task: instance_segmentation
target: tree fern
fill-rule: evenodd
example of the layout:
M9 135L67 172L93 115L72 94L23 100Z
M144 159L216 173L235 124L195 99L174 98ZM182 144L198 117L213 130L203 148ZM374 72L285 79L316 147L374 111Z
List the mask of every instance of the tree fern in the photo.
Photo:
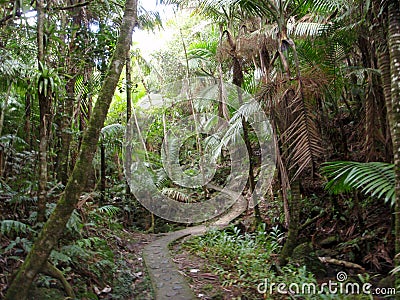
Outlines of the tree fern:
M380 162L373 162L363 163L350 161L324 162L321 173L328 177L328 182L325 188L335 194L337 194L349 191L353 189L357 189L364 193L373 197L382 198L387 202L390 201L392 206L395 204L395 184L394 165L392 164Z

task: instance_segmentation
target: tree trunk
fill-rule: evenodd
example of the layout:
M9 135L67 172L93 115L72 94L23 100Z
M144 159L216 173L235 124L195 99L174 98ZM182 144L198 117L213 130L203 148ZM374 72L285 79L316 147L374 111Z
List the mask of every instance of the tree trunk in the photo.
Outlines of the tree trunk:
M249 185L249 190L252 195L256 186L254 172L254 166L252 158L253 152L251 144L249 137L249 130L248 125L244 117L242 115L241 120L243 132L243 137L249 157L250 161L249 162L249 177L248 181ZM234 57L233 60L233 79L232 83L240 88L238 91L239 101L239 105L243 105L243 101L241 95L241 90L244 80L242 67L240 62L238 58ZM258 225L261 221L261 215L258 204L256 203L257 199L254 199L254 209L255 225Z
M398 0L393 0L389 2L388 11L389 25L388 46L389 44L390 61L391 86L392 122L392 136L395 170L395 192L396 196L395 207L395 253L397 254L395 257L395 265L400 267L400 258L398 254L400 253L400 5ZM398 275L396 279L396 284L400 284L400 276Z
M280 255L279 260L280 265L285 265L288 261L292 254L294 249L297 245L297 240L299 229L299 217L301 197L300 190L300 184L298 179L291 184L291 189L289 198L291 207L290 208L290 219L287 238Z
M57 204L53 212L41 231L31 250L23 263L19 269L7 292L5 300L22 300L26 299L31 285L35 277L47 260L53 248L58 241L79 199L81 193L86 184L87 179L87 175L90 171L93 158L96 151L101 129L104 125L108 110L125 61L127 50L131 42L132 31L137 19L137 0L127 0L119 37L114 54L97 101L88 125L83 137L81 150L77 161L63 194Z
M12 82L11 82L8 87L6 97L5 97L2 109L0 116L0 137L2 134L2 130L3 130L5 114L8 106L8 103L10 96L12 86Z
M132 109L132 77L131 75L132 71L131 62L131 58L129 50L128 51L126 58L126 82L127 110L126 115L127 123L128 123L131 117Z
M105 152L105 146L103 141L101 141L100 150L100 195L100 204L101 206L105 204L105 200L106 182L106 171Z
M72 139L72 132L71 130L75 98L75 92L76 76L78 72L78 68L75 62L74 53L77 48L76 41L77 29L81 28L82 18L82 7L78 7L73 9L71 13L72 17L72 26L75 30L71 33L69 46L66 52L66 56L65 63L67 67L67 72L71 77L67 80L66 87L66 96L64 102L61 118L60 139L60 147L58 155L58 160L57 179L64 185L66 185L69 177L70 153L70 146ZM63 39L67 39L66 35Z
M125 65L126 71L126 97L127 95L126 104L127 104L126 119L128 125L132 114L132 79L131 72L132 74L131 59L130 50L129 48L127 54L126 59L126 67ZM130 187L128 182L126 180L125 192L126 190L126 198L129 198L131 193Z
M32 144L31 125L31 97L30 93L26 93L25 96L25 122L24 126L25 136L25 142L30 146L30 150L32 148Z
M75 84L75 77L70 79L67 83L66 88L66 98L64 104L63 115L61 116L60 141L60 149L58 155L58 159L59 165L57 174L57 178L63 185L67 184L69 172L69 160L70 146L72 139L72 134L71 130L73 110L74 106Z
M37 213L37 222L45 222L45 217L47 198L47 193L46 189L48 176L47 175L47 150L49 137L50 133L49 134L51 119L51 103L50 92L42 80L45 80L40 78L37 86L40 112L39 135L39 179L38 190ZM44 4L43 0L36 0L37 18L37 38L38 50L37 57L39 69L39 72L43 72L45 64L44 27L44 20L45 16L44 9ZM38 88L42 83L42 89Z

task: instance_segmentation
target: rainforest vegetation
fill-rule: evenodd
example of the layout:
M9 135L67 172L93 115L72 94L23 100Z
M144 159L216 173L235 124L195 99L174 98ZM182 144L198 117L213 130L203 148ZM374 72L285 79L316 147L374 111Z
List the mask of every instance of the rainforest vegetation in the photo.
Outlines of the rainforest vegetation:
M164 218L157 209L164 206L152 191L177 203L203 206L221 191L231 197L236 193L222 188L240 180L230 174L239 168L245 180L237 198L248 200L248 209L223 230L211 229L203 235L180 240L169 246L171 253L199 299L286 299L290 296L308 299L346 299L351 296L325 292L319 295L301 293L289 295L265 288L265 281L288 284L322 284L330 280L372 285L375 295L359 292L353 299L395 298L395 289L400 290L400 6L399 0L172 0L146 1L136 0L0 0L0 299L156 299L142 256L143 247L164 234L195 225L201 221ZM176 128L197 113L202 113L201 129L224 123L225 129L203 133L196 124L184 140ZM199 90L195 83L213 83L217 102L202 102L191 98ZM202 179L200 187L177 180L167 161L171 152L177 157L179 169L189 180ZM139 149L137 159L144 162L140 176L130 177L131 166L124 165L132 147ZM146 50L146 34L168 38L158 49ZM265 171L263 144L266 140L270 143L269 151L273 164ZM205 182L204 157L213 165L212 180ZM190 101L165 105L164 100L186 94ZM262 114L269 125L255 129L253 121ZM231 156L238 155L248 164L246 168L238 167ZM228 106L222 100L233 96L237 98L237 106ZM149 207L138 198L152 192ZM138 133L127 144L127 134L132 127ZM139 126L142 119L152 120L145 129ZM243 142L244 154L235 148L239 140ZM146 9L151 1L155 9ZM219 118L207 118L212 113Z

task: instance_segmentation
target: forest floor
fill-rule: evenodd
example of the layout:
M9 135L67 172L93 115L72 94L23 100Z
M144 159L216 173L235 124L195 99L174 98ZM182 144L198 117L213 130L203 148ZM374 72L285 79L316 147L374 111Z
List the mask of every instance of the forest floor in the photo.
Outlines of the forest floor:
M186 249L182 248L182 242L178 242L173 245L171 249L173 260L176 264L181 274L186 277L193 291L198 299L206 300L211 299L222 299L226 300L237 299L244 293L240 288L234 286L224 287L221 282L219 276L209 271L208 264L210 263L205 259L191 253Z
M169 248L171 244L185 237L196 236L205 234L210 229L221 229L226 227L234 220L239 217L242 213L246 211L248 203L244 197L240 196L239 198L227 212L213 220L208 224L188 227L184 229L164 234L154 242L147 246L143 251L143 255L153 286L155 293L155 299L159 300L170 299L189 300L199 298L203 299L202 294L194 295L193 290L189 285L185 277L185 273L180 269L178 269L174 259L172 259ZM231 195L234 192L228 192L228 196L237 196L237 194Z
M110 228L97 228L96 232L90 230L90 234L104 238L114 254L117 267L111 277L98 278L87 271L86 265L73 265L72 270L66 271L68 275L67 280L71 283L75 290L90 292L99 299L109 299L146 300L155 299L152 283L143 256L143 252L146 247L155 241L165 237L166 233L156 234L148 233L139 230L119 228L116 232ZM367 270L367 275L386 274L391 269L390 254L386 252L387 246L392 244L390 232L390 220L387 207L376 202L369 204L372 213L363 217L366 221L364 225L371 234L361 236L354 227L346 223L340 224L340 218L333 220L327 216L318 221L319 235L314 239L317 245L329 253L337 254L332 257L340 257L348 261L355 261L362 264ZM224 286L219 275L209 270L207 260L191 253L183 244L186 238L182 238L170 245L170 255L176 269L185 278L194 294L199 299L231 299L238 298L245 291L233 286ZM11 273L16 270L22 261L20 254L16 249L10 250L12 255L0 255L0 298L4 295ZM62 294L63 288L56 280L51 280L50 287L38 286L45 292L57 290ZM253 217L250 210L240 217L240 224L250 224ZM327 242L332 235L339 235L341 242L324 246L322 242ZM0 240L3 249L11 242L3 236ZM263 216L268 219L268 207L261 207ZM34 291L30 298L44 300L44 298L36 297ZM382 275L372 281L375 286ZM353 253L358 255L358 259L351 260ZM354 211L349 210L343 212L354 215ZM51 300L63 299L52 296ZM339 268L335 268L332 273L338 272ZM172 227L164 229L172 232ZM90 297L80 299L96 299ZM390 282L388 286L393 286Z
M199 299L233 299L243 294L240 288L232 287L223 287L218 275L211 273L207 270L207 261L204 259L192 254L181 247L186 238L182 240L177 241L171 245L171 255L176 268L181 275L185 277L194 294ZM137 276L135 280L131 283L132 296L125 300L155 300L154 292L145 263L143 259L143 251L145 247L165 235L143 233L139 232L126 232L127 239L125 243L121 244L115 244L115 251L126 257L127 267L131 268ZM112 299L106 292L99 295L99 299Z

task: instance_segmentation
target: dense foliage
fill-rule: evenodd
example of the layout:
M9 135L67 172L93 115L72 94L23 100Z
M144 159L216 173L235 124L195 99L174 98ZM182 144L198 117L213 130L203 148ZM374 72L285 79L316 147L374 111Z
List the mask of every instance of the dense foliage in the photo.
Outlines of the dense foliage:
M163 195L180 202L201 202L213 196L218 190L205 187L193 189L181 186L169 178L162 163L163 143L168 131L193 112L213 112L227 120L230 128L218 144L212 137L197 133L176 150L184 173L192 177L203 172L196 163L203 148L213 153L218 167L212 184L225 185L232 165L225 145L242 135L250 157L249 180L243 195L249 196L257 183L262 181L258 139L248 121L255 109L243 102L238 109L192 102L190 106L176 105L168 109L150 107L166 85L187 78L202 76L217 82L225 81L242 88L260 103L271 124L276 158L276 172L271 188L263 201L241 220L245 233L231 228L226 231L213 231L186 244L185 249L211 262L210 272L217 274L223 286L238 285L249 298L257 294L254 288L260 278L267 277L280 281L323 280L341 269L337 266L327 266L324 274L315 271L296 255L301 245L308 244L314 256L334 258L377 276L373 284L394 285L391 271L398 275L400 246L400 134L398 129L400 108L399 39L400 17L399 2L394 0L374 1L347 0L343 1L304 0L277 1L211 0L204 1L168 0L156 2L172 5L176 10L174 17L162 24L159 13L147 11L139 4L136 28L158 31L162 27L173 33L166 47L145 56L133 44L125 57L119 58L126 62L103 127L97 129L99 136L96 155L86 176L88 181L64 231L50 255L49 263L62 273L58 278L67 292L70 288L77 298L97 299L104 297L123 300L137 295L126 282L138 279L117 244L130 231L158 232L171 230L179 225L158 218L146 211L132 195L124 177L123 162L124 133L129 119L145 115L155 120L139 141L152 180ZM110 74L109 69L121 32L125 1L33 1L0 1L0 255L0 296L4 295L15 271L20 266L64 192L82 149L82 143L103 85ZM56 282L47 275L38 276L34 286L51 287ZM366 278L354 275L352 279L362 281ZM147 288L144 280L138 290Z

